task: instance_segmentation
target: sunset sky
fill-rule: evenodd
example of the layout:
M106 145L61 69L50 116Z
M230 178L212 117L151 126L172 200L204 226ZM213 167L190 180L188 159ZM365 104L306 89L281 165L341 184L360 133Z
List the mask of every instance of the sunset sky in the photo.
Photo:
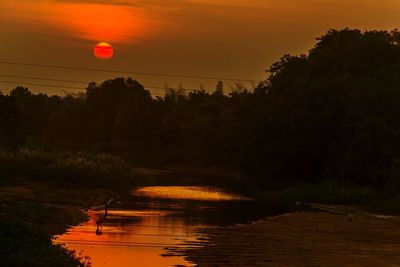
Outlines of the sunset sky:
M306 52L313 44L315 39L330 28L390 29L399 28L400 22L400 0L207 0L24 0L0 0L0 61L71 66L73 67L189 75L261 80L266 77L264 70L284 54L297 54ZM121 74L38 68L0 64L0 74L7 76L33 77L85 81L101 81L108 78L127 75ZM62 94L73 89L57 89L56 85L85 88L83 84L4 77L0 77L0 90L6 92L18 84L32 83L49 84L49 87L26 85L35 92L44 92ZM188 88L199 88L199 84L204 84L208 88L214 88L217 81L209 80L159 77L139 75L129 75L148 86L163 87L166 83L173 88L181 84ZM93 56L93 49L98 42L108 42L114 47L114 55L110 60L99 59ZM163 94L163 89L151 89L154 95ZM230 83L226 83L227 90Z

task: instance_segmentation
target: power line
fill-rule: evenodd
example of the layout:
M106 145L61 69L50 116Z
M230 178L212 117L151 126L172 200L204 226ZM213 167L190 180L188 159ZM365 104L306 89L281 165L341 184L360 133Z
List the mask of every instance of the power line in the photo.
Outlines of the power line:
M201 229L201 227L193 226L178 226L160 225L151 225L135 223L134 226L137 227L154 228L160 228L177 229L185 229L189 230L192 229L194 230ZM86 229L88 229L87 227Z
M257 83L261 81L250 79L240 79L224 77L202 76L193 75L175 74L158 73L146 72L142 72L122 70L97 69L95 68L85 68L68 66L58 65L37 64L29 63L14 62L6 61L0 61L0 64L10 65L25 66L41 68L50 68L55 69L74 70L80 71L99 72L108 73L125 74L129 74L149 76L154 76L176 78L196 79L209 80L234 81L241 82L246 82Z
M121 247L143 247L160 248L164 248L168 246L160 245L155 245L147 244L149 245L141 244L112 244L102 243L78 242L59 242L55 241L55 243L60 244L66 244L79 245L98 246L102 246ZM169 245L172 246L176 246L173 244Z
M134 236L141 236L160 237L167 237L182 238L186 238L195 237L197 236L193 234L183 235L177 235L169 234L171 235L165 234L151 234L141 233L143 234L135 233L122 233L110 232L106 232L105 235L115 235ZM68 232L67 231L66 236L79 236L82 234L90 233L94 233L94 231L74 231L72 232Z
M28 79L42 81L60 82L69 83L83 84L87 85L89 84L88 82L73 80L58 79L46 78L38 77L26 76L10 75L0 74L0 77L11 78L24 79ZM14 84L20 83L30 85L38 86L55 87L59 87L76 90L82 90L86 88L67 86L62 85L46 84L29 83L16 81L15 82L9 81L0 81L0 82ZM164 90L171 89L189 91L193 91L197 89L181 88L173 88L166 86L163 87L159 86L147 86L143 85L144 88L155 89L160 89ZM212 91L210 90L204 90L210 92Z
M198 247L204 244L204 243L189 242L189 244L169 243L144 242L131 242L113 241L109 241L87 240L56 240L58 239L52 241L57 244L64 245L62 244L68 245L72 244L73 245L81 245L100 246L104 246L131 247L150 247L161 248L176 247L174 248L184 247L191 248Z
M93 243L104 244L108 244L112 245L116 244L121 245L127 244L128 245L132 244L139 245L155 245L168 246L175 245L177 244L166 243L150 242L146 242L126 241L111 241L107 240L103 241L97 240L86 240L80 239L82 240L74 239L56 239L55 242L67 243L78 242Z
M37 80L46 81L63 82L70 83L83 84L87 85L88 83L88 82L73 80L58 79L46 78L36 77L28 76L24 76L10 75L0 74L0 77L13 78L26 79Z
M52 88L53 89L58 89L62 88L63 89L76 90L80 90L82 91L86 89L84 88L70 86L60 85L49 84L33 83L28 82L10 81L0 80L0 83L13 84L25 85L34 86L47 87L48 89ZM143 87L146 89L152 89L165 90L170 89L179 90L175 88L167 88L151 86L152 87ZM150 93L154 96L159 97L157 96L162 97L166 94L154 93L150 91ZM192 90L190 89L181 89L184 90Z
M26 85L38 86L51 87L55 87L68 89L79 90L84 90L84 88L75 87L62 85L59 85L43 84L36 83L24 82L10 81L0 80L0 83L17 84L21 84L19 83Z

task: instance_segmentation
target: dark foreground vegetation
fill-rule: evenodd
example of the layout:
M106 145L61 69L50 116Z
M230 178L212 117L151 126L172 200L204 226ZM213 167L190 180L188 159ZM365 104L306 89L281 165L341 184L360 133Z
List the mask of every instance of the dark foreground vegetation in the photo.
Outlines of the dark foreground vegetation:
M123 161L113 156L101 155L92 155L85 153L49 153L37 150L24 150L0 152L0 204L0 266L20 267L27 266L56 266L60 267L75 266L87 267L91 265L89 259L69 251L58 245L52 245L51 239L53 235L61 234L70 226L77 225L86 219L83 210L91 206L98 205L109 198L126 192L134 185L135 181L130 167Z
M85 94L69 95L62 97L31 93L27 88L17 87L6 95L0 95L0 146L4 152L0 153L0 177L25 177L37 182L66 182L78 185L96 185L104 188L124 185L129 174L127 165L112 154L134 164L177 165L238 170L246 192L268 200L282 197L291 200L300 199L306 201L325 200L332 202L369 204L384 199L396 200L400 185L400 31L365 31L344 29L330 31L319 39L307 55L295 56L286 55L268 69L268 79L251 89L238 85L228 93L220 81L214 91L198 90L191 91L167 89L165 96L155 98L137 81L130 78L116 78L99 84L89 83ZM16 223L22 232L33 226ZM8 236L7 227L0 227L0 234Z
M30 181L44 182L56 184L59 183L68 183L73 185L86 186L96 188L124 189L127 185L132 186L132 175L130 166L122 160L114 156L102 154L93 155L86 153L51 153L35 150L22 149L21 150L6 152L0 152L0 175L11 178L14 177L29 177Z
M71 222L70 217L65 217L65 215L72 215L62 210L54 208L52 209L39 205L33 205L30 203L23 203L15 204L0 209L1 214L0 218L0 237L2 241L0 244L1 260L1 266L19 267L28 266L36 267L47 266L80 266L84 267L87 260L57 245L52 245L51 240L51 234L61 233L61 230L56 231L53 229L43 229L43 223L47 223L52 217L56 225L60 225L73 222L77 224L85 218L77 216ZM10 216L11 210L14 216Z

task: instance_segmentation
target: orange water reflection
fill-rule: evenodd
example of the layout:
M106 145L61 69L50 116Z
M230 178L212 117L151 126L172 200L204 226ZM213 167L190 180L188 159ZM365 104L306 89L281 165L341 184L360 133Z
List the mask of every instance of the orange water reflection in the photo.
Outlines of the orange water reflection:
M56 238L55 242L64 244L69 249L75 250L79 254L90 257L90 261L93 267L100 266L116 267L123 266L173 266L179 264L185 266L192 266L181 257L162 257L166 247L174 246L178 246L185 241L192 241L196 240L196 236L193 231L195 229L185 224L182 219L166 217L171 214L171 212L152 210L137 211L133 210L110 210L108 218L106 223L104 223L102 235L96 235L96 214L103 211L89 211L90 220L86 223L72 229L67 233Z
M103 225L101 235L96 234L96 219L104 212L103 207L96 208L89 211L90 220L82 225L73 228L63 235L56 237L54 242L64 244L69 249L74 250L83 256L89 256L92 267L105 266L109 267L132 266L150 267L157 266L193 266L180 255L172 252L174 256L164 257L160 255L168 253L167 248L180 248L189 242L192 247L195 241L199 242L199 237L203 241L207 237L199 233L198 229L209 226L208 222L204 224L202 218L212 210L216 211L219 217L221 207L217 208L218 204L229 204L246 203L252 206L252 202L243 202L246 198L233 194L226 193L220 190L206 187L188 186L152 186L139 188L133 192L132 199L127 200L123 203L114 203L108 211L108 216Z
M137 189L133 193L140 196L148 197L166 199L184 199L191 200L214 201L247 201L251 199L235 194L229 193L219 190L212 188L193 186L150 186Z

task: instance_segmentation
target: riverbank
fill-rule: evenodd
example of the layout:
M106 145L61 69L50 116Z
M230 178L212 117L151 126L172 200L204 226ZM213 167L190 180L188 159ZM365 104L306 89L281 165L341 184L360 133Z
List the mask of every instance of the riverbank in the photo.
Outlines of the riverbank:
M98 188L94 189L83 186L78 186L65 183L56 183L34 182L20 178L17 183L0 187L0 239L4 242L0 242L1 266L29 266L33 267L50 266L66 267L75 266L85 266L88 259L82 258L78 255L59 246L52 244L51 240L52 236L65 232L67 228L79 224L87 219L84 210L91 206L100 204L115 193L111 190Z
M295 203L299 201L338 204L360 204L382 212L385 207L388 212L395 210L398 201L388 201L389 197L375 192L368 188L355 188L347 187L331 181L315 185L300 185L283 190L271 191L256 191L240 186L243 181L237 173L217 170L200 170L189 168L165 168L161 170L145 168L133 167L114 157L105 155L67 154L55 155L32 151L22 151L18 153L0 157L0 164L9 164L1 169L6 175L0 175L0 239L5 240L0 246L0 254L5 266L55 266L59 267L84 266L89 260L51 243L51 237L64 232L68 227L77 225L87 219L84 210L92 206L99 206L105 199L130 192L134 186L155 185L202 185L229 188L238 193L249 193L250 197L258 200L269 209L277 208L270 214L276 214L296 210L306 210L311 207L300 206L296 207ZM248 266L245 259L260 257L261 267L270 262L269 251L275 252L269 246L275 246L275 241L280 240L288 243L288 250L294 244L303 240L304 236L296 236L296 234L308 230L306 222L316 221L319 229L324 229L319 223L322 217L321 213L306 213L290 213L288 217L296 219L292 222L274 218L272 220L283 227L288 223L292 228L288 235L293 235L295 239L287 241L283 236L271 236L276 239L269 240L271 230L277 228L269 219L255 224L233 228L223 228L204 230L210 237L210 243L203 248L187 251L188 259L197 263L201 266L208 266L206 262L230 266L224 261L232 261L237 266ZM293 252L287 257L296 257L295 251L302 251L303 245L293 246ZM349 218L324 218L332 221L331 227L336 223ZM356 238L356 232L352 232L349 238ZM328 238L335 239L335 236L324 236L319 239ZM281 246L281 251L286 253L285 246ZM333 215L338 216L341 212L336 211ZM361 214L367 224L365 217L370 215ZM29 173L33 174L30 178L26 178ZM310 244L317 241L310 239ZM313 210L322 208L314 206ZM243 253L243 258L237 256Z
M84 211L90 207L99 205L109 198L129 194L135 186L153 184L205 184L204 178L209 176L209 172L192 171L187 177L185 172L168 169L159 170L133 167L119 158L108 155L96 155L85 153L51 153L39 150L18 150L20 151L0 152L0 239L4 241L0 245L1 265L17 267L28 266L34 267L49 266L65 267L76 266L89 266L88 259L51 243L51 237L64 233L69 227L77 225L88 219Z
M365 212L360 212L355 208L320 205L312 208L322 208L326 212L295 212L267 219L250 224L234 226L226 228L203 229L202 233L209 237L209 242L203 247L186 250L187 259L201 267L206 266L372 266L400 266L400 231L400 218L396 216L379 216Z
M50 153L37 150L21 150L10 152L0 152L0 241L1 266L23 267L28 266L33 267L50 266L65 267L88 266L88 259L74 253L52 243L52 236L65 232L67 228L79 224L88 219L84 212L88 207L100 205L106 200L117 195L129 194L135 183L136 177L130 166L118 158L107 155L94 155L82 153L75 154L69 153Z

